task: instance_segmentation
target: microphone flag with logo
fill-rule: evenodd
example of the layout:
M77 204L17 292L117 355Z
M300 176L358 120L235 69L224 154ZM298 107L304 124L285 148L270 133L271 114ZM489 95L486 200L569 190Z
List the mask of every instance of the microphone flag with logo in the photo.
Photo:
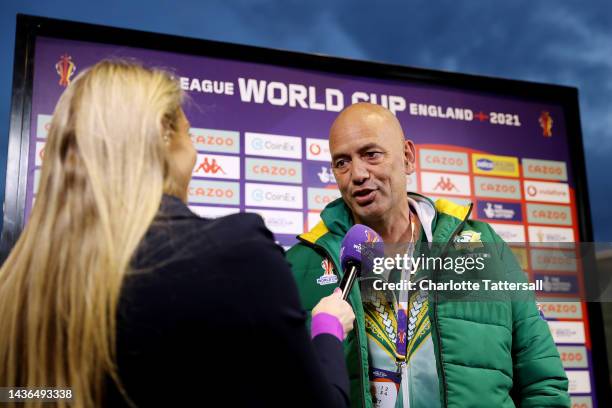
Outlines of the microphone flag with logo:
M342 298L346 300L351 290L355 280L360 274L363 266L371 268L374 259L382 247L383 240L373 229L361 224L355 224L347 233L344 238L341 245L340 256L341 267L344 273L339 287L342 291Z

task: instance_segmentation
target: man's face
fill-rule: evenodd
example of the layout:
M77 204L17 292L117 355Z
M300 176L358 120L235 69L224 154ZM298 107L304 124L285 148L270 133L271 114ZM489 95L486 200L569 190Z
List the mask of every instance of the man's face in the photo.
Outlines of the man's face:
M406 175L414 172L414 144L408 140L404 140L400 127L393 117L365 109L357 109L347 112L336 120L330 132L330 147L333 171L343 198L351 210L356 223L373 224L385 219L394 211L400 211L402 200L406 201Z

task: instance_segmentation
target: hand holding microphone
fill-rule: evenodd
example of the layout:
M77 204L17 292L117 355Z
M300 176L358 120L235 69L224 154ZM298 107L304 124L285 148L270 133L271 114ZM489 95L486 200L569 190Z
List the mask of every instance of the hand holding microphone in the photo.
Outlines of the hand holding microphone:
M340 259L343 272L343 276L339 286L332 295L322 298L312 311L313 321L317 314L322 313L328 314L336 317L342 326L344 333L344 338L353 328L353 324L355 317L353 310L346 300L356 279L361 273L362 262L369 262L375 257L376 247L366 244L382 243L380 236L372 229L360 224L355 224L347 233L342 242L340 254Z
M322 298L312 311L313 318L319 313L326 313L336 317L342 326L344 334L344 337L352 330L355 317L354 313L349 303L342 299L341 291L338 287L332 294L326 297Z

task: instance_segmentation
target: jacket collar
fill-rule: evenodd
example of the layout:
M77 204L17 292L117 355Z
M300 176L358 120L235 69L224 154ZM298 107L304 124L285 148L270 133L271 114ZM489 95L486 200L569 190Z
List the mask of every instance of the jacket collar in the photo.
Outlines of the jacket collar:
M187 206L182 200L175 196L164 194L162 197L159 210L156 217L156 220L172 219L179 218L189 218L194 216Z
M417 193L407 192L408 198L415 201L425 201L435 208L435 213L431 215L431 224L432 238L431 242L447 242L456 226L463 222L468 218L471 211L472 203L468 206L462 206L445 199L438 199L435 203L429 198ZM321 213L321 221L313 228L309 231L298 236L300 240L313 244L317 244L320 239L330 234L342 238L354 224L352 214L342 198L338 198L326 206Z

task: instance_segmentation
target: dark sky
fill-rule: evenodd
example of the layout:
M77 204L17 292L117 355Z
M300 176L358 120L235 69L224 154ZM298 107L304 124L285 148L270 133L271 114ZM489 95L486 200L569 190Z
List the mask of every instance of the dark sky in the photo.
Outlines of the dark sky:
M575 86L579 88L581 113L595 240L612 242L612 183L609 179L612 163L612 1L518 0L504 2L491 0L389 1L338 0L334 1L263 1L259 0L223 1L188 0L140 1L110 0L93 3L44 0L16 1L0 0L0 51L3 61L0 68L0 179L3 186L5 168L16 12L200 38L375 61L450 71Z

